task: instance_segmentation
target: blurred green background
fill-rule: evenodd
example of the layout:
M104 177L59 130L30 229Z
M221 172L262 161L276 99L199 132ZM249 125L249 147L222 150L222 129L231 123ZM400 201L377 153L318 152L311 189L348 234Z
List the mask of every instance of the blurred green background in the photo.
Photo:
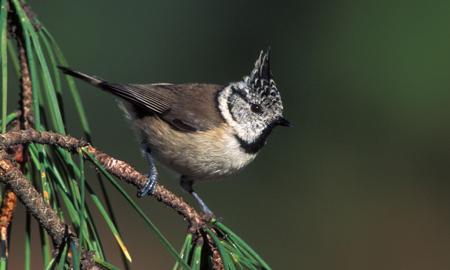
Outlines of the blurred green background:
M259 50L272 46L272 68L284 101L286 117L296 126L290 129L277 129L257 159L242 172L223 181L202 184L196 188L215 213L247 241L276 269L450 269L450 77L450 1L143 1L79 0L75 1L30 1L34 10L59 42L72 67L118 82L204 82L223 83L239 80L250 71ZM82 83L78 83L91 123L95 145L114 156L128 161L145 173L146 167L133 133L111 96ZM132 269L169 269L173 264L172 258L119 196L111 189L120 227L133 258ZM187 227L182 218L150 198L138 201L176 247L180 247ZM178 187L178 175L161 168L161 184L188 198ZM119 265L121 261L113 240L103 225L111 261ZM79 136L75 111L69 105L67 112L70 133ZM20 260L22 246L12 239L12 255ZM18 213L14 229L21 230L23 217ZM33 263L41 265L37 254Z

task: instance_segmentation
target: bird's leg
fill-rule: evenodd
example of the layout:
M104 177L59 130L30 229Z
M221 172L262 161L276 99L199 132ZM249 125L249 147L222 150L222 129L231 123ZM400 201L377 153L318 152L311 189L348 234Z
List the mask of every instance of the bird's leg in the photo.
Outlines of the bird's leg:
M143 187L139 190L137 195L141 198L147 195L151 195L154 191L157 183L157 178L158 174L153 157L152 157L150 149L149 150L146 146L143 151L149 166L149 169L148 180Z
M185 176L182 176L180 180L180 184L184 190L191 194L200 206L203 213L208 217L212 217L213 215L212 211L209 208L196 192L193 189L193 181Z

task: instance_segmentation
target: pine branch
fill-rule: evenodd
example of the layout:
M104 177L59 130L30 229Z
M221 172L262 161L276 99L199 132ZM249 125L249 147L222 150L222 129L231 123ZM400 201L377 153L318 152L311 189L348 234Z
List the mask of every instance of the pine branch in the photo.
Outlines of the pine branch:
M41 132L31 129L27 130L11 131L4 134L0 134L0 181L2 181L18 196L21 201L30 212L46 230L52 239L55 249L57 249L67 241L68 234L76 242L76 236L59 218L56 213L44 200L39 192L34 188L29 180L24 177L22 173L7 157L5 149L19 145L34 143L50 145L64 148L73 152L82 149L86 159L90 154L103 166L106 171L126 182L133 185L139 189L143 187L148 178L139 172L126 162L116 159L90 145L85 141L69 136L45 131ZM158 183L152 196L159 201L170 207L185 218L189 224L189 231L200 236L200 231L206 224L202 216L192 207L181 198L177 196ZM214 269L223 269L223 265L217 249L213 249L214 265ZM212 241L208 238L208 246L214 247Z
M20 131L13 131L0 135L0 148L6 148L18 144L31 143L46 144L61 147L71 151L75 151L82 148L85 154L90 154L110 173L122 180L140 189L144 186L148 178L139 172L126 162L116 159L90 145L85 141L69 136L45 131L41 132L31 129ZM189 228L191 232L195 232L204 226L205 222L202 216L191 206L182 199L158 183L152 196L159 201L170 207L185 218L189 223Z

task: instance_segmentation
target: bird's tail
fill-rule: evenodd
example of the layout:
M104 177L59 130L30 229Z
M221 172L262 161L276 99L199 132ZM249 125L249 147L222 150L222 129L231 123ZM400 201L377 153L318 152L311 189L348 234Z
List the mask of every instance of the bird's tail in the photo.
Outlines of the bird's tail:
M102 85L104 82L104 80L100 79L100 78L83 73L69 68L68 67L58 66L59 69L63 71L62 72L68 75L78 78L87 82L95 86L102 87Z

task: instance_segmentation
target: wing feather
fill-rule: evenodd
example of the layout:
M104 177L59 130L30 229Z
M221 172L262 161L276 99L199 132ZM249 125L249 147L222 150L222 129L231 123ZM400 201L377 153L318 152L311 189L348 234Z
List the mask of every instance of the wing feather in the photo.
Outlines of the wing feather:
M139 92L144 89L145 97L143 98L147 101L151 99L152 111L159 113L159 117L180 130L187 131L199 131L211 129L218 126L224 122L217 106L217 94L224 86L211 84L181 84L177 85L157 84L150 84L148 85L132 85L140 90L134 89L134 92ZM154 106L160 106L163 110L156 111ZM140 111L140 114L145 113L145 112ZM152 96L147 98L148 94ZM146 106L147 109L151 107Z
M161 83L157 84L128 84L110 83L98 77L90 75L65 67L59 67L65 74L70 75L83 80L91 84L122 98L132 104L134 110L141 116L156 115L176 128L189 132L207 130L217 127L223 123L223 119L219 111L217 103L217 93L225 87L220 85L210 84L165 84Z

